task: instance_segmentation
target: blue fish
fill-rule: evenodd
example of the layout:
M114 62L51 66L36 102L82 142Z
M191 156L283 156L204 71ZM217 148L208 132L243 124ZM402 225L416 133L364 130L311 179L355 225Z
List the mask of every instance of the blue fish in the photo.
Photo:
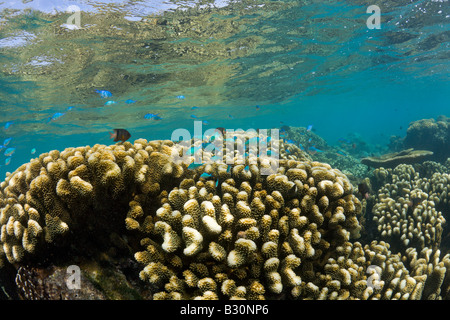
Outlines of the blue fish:
M191 115L190 117L194 119L195 119L199 118L195 115Z
M74 106L70 106L66 109L69 111L74 109Z
M8 157L12 155L15 151L15 148L8 148L7 150L6 148L4 155Z
M124 102L127 104L131 104L136 102L136 100L128 99Z
M314 153L317 152L324 152L321 150L316 148L316 147L313 146L311 147L307 150L314 152Z
M247 165L244 169L244 171L249 172L249 166Z
M183 95L179 95L175 98L181 99L179 100L184 100L185 98L185 96Z
M0 151L5 147L2 145L0 145Z
M10 121L6 123L4 127L6 129L8 129L13 123L13 121Z
M149 114L144 115L145 120L146 119L161 120L162 120L162 116L161 118L158 114L147 113Z
M48 122L53 121L55 121L64 115L66 114L64 113L56 112L58 113L56 113L50 117L49 116Z
M227 173L229 173L231 170L231 165L228 165L227 169Z
M203 119L202 124L207 125L209 124L209 122L205 120L204 121Z
M201 174L200 177L201 178L205 178L206 179L212 177L212 174L210 174L205 172Z
M102 98L105 98L113 96L111 95L113 94L109 91L105 90L94 90L98 93L99 93Z
M291 153L289 149L286 149L286 151L289 155Z
M188 167L188 169L195 169L203 165L203 163L197 164L199 163L192 162Z
M31 150L31 154L35 154L36 152L36 148L32 148Z
M314 125L310 125L307 127L307 131L310 132L312 130L313 126Z
M299 144L300 149L305 151L305 147L301 144Z
M220 180L216 180L216 184L215 185L217 189L219 182L219 181Z
M259 110L260 108L260 106L258 105L256 105L256 110Z
M118 103L112 100L108 100L110 101L105 102L104 106L105 104L105 106L110 105L112 105Z
M338 141L342 143L349 144L351 144L351 141L347 139L343 138L339 138Z
M9 157L5 159L5 165L9 165L11 161L11 159L13 158Z
M3 143L4 148L5 147L11 142L12 138L12 137L5 139Z
M337 153L339 155L343 156L347 156L347 154L346 154L342 151L339 150Z
M285 141L287 142L285 143L295 144L295 141L294 141L290 139L289 139Z
M234 116L230 115L227 116L231 119L234 119Z
M199 108L197 106L193 106L192 108L191 106L191 110L195 110Z

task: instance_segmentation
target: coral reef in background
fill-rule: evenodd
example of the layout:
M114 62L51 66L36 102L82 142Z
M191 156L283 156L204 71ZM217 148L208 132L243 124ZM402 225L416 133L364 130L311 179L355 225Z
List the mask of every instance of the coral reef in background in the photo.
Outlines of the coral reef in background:
M354 184L357 180L366 177L369 169L358 160L362 155L366 155L369 151L368 146L362 140L355 136L353 140L344 142L338 147L329 145L325 140L311 130L303 127L299 127L283 126L282 129L284 141L289 145L295 145L308 154L313 160L330 164L333 168L337 168L347 175Z
M381 168L379 167L388 168L393 168L401 164L410 164L419 163L431 158L433 155L433 151L423 150L415 150L412 148L404 150L398 152L385 154L377 157L368 157L361 159L361 163L374 168Z
M433 152L433 155L430 160L443 163L450 157L450 118L442 115L434 119L423 119L411 122L408 127L406 137L391 136L390 141L390 150L396 152L402 150L402 149L413 148L417 150L428 150Z

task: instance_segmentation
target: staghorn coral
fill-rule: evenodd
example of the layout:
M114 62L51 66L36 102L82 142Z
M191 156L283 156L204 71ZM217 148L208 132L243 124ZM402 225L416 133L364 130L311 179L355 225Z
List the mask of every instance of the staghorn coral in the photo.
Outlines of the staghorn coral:
M388 182L378 191L377 202L373 208L373 219L382 238L403 248L414 247L420 250L425 247L436 248L440 244L444 225L446 221L444 216L440 209L448 205L448 186L449 176L445 173L435 173L431 178L421 177L412 165L401 164L394 169L385 169L377 171L375 176L382 174L383 179Z
M146 218L153 225L141 243L145 250L136 253L134 258L144 266L140 274L141 279L148 282L157 292L154 299L210 299L214 298L245 299L256 299L271 298L286 294L299 298L303 281L302 266L317 260L354 236L358 237L360 227L356 218L361 209L359 200L352 195L353 187L340 171L333 169L328 165L316 162L302 162L291 160L281 160L278 172L265 177L259 174L260 164L251 166L249 175L242 173L238 164L227 172L225 164L209 164L196 170L195 176L184 180L162 200L162 206L156 210L156 218L140 217L143 222ZM201 175L206 172L210 173L206 179Z

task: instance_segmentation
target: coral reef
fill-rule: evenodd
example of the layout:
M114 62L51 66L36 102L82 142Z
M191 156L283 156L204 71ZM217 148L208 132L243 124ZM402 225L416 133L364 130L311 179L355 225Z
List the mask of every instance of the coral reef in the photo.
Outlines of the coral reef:
M14 269L18 297L29 299L288 299L448 299L450 278L447 274L450 263L449 253L441 250L445 220L449 211L449 177L448 166L428 161L419 164L375 169L371 178L364 180L376 193L358 200L357 192L346 175L329 164L312 160L313 156L291 142L267 138L263 143L257 132L237 132L234 137L226 137L231 143L216 149L205 148L203 141L148 141L141 139L109 146L99 145L67 149L43 154L20 167L0 184L0 260L4 271ZM83 290L76 293L60 285L68 263L79 265L83 271ZM380 241L365 240L367 224L375 224ZM273 158L262 157L257 154L264 142ZM189 166L198 155L202 164ZM360 217L369 210L373 217ZM68 257L60 253L71 252ZM187 158L179 157L187 152Z
M286 145L293 145L297 146L303 151L309 155L312 160L330 164L332 167L340 170L348 176L348 178L352 180L352 183L366 176L368 171L367 167L361 163L359 159L360 155L367 152L367 148L363 141L359 140L358 141L357 147L355 143L341 143L341 148L329 145L324 139L315 133L312 130L308 131L307 128L299 127L283 126L281 129ZM354 149L352 145L355 145Z
M431 177L422 175L411 165L402 164L392 169L379 168L374 171L374 178L380 180L383 185L379 190L377 196L377 201L373 208L373 219L377 226L377 230L382 238L392 244L396 244L405 249L411 247L421 250L426 247L433 248L438 248L441 240L444 225L446 221L442 209L448 213L448 203L449 195L448 184L450 176L446 173L433 173Z
M436 119L424 119L412 122L410 124L407 130L407 134L404 140L404 146L407 148L411 148L429 150L435 153L432 160L439 162L445 162L450 156L450 118L444 116L440 116Z
M304 162L281 160L278 172L265 177L259 173L259 166L250 165L248 173L244 171L244 165L236 165L226 176L226 165L209 164L198 170L195 176L184 180L169 193L150 224L148 236L141 241L146 250L135 253L136 259L145 266L139 276L160 291L153 296L157 299L209 299L213 298L248 299L274 298L281 294L300 298L303 294L302 282L304 266L319 260L352 237L358 237L360 227L356 217L360 210L360 203L354 195L352 186L343 174L327 165L316 162ZM213 181L200 178L205 171L213 176Z
M409 149L400 151L401 152L390 153L377 157L368 157L361 159L361 163L371 167L378 168L382 167L385 168L393 168L401 164L410 164L419 163L431 158L434 152L425 150L415 150L412 148Z
M39 254L41 258L50 247L62 246L83 234L96 232L99 239L103 236L108 236L111 231L119 230L123 223L121 212L127 212L130 197L133 193L156 195L160 192L160 184L169 185L184 173L183 167L170 161L172 141L164 141L148 142L142 139L135 141L134 145L128 142L111 146L96 145L92 147L69 148L61 152L55 150L41 155L20 167L0 184L0 222L1 230L0 241L2 245L0 253L0 265L5 264L5 258L10 263L25 262L28 257Z

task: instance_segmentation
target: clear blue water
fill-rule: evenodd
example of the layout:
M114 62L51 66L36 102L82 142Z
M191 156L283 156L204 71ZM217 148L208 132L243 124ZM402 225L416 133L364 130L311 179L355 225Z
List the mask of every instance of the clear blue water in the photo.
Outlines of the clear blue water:
M313 124L316 133L334 145L339 138L356 134L380 152L388 145L390 136L404 136L411 121L443 115L450 116L449 83L450 6L447 1L386 1L381 4L381 29L368 29L366 23L370 15L365 12L371 1L281 1L204 1L200 6L197 2L153 1L146 3L130 1L86 1L66 1L14 1L0 4L0 144L7 138L13 137L8 147L16 148L9 164L5 164L4 148L0 155L0 179L34 157L54 149L62 150L66 147L113 143L107 134L114 128L126 128L132 135L131 139L170 139L171 133L178 128L193 130L192 114L209 123L203 127L244 128L275 128L284 125L303 127ZM65 11L71 4L80 7L80 29L73 30L63 26L72 14ZM94 90L110 90L112 98L102 99ZM146 113L159 114L163 119L159 121L144 119ZM56 112L65 113L59 119L48 121ZM116 104L104 105L107 100L114 100ZM126 104L126 99L134 99L136 103Z

